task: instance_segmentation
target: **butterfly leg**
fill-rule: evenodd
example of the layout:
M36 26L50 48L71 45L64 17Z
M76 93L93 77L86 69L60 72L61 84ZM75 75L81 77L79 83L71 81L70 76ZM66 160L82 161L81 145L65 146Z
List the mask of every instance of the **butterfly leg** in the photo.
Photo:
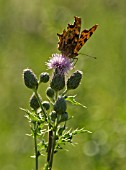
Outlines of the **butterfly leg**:
M76 58L71 58L71 62L73 63L73 66L75 66L78 60L78 58L74 57Z

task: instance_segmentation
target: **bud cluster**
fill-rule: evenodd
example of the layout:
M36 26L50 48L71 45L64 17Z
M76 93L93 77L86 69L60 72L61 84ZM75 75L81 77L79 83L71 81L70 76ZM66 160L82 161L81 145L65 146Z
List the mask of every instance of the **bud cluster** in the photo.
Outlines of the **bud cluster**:
M68 118L67 107L65 96L61 95L60 95L56 97L56 94L57 92L62 90L65 86L65 74L58 71L60 70L56 69L55 70L50 81L50 85L47 89L46 92L47 98L48 96L51 102L51 100L54 102L53 107L53 111L49 114L52 121L53 121L59 117L60 117L59 122L67 121ZM41 94L36 94L38 87L41 83L47 83L49 80L49 74L46 72L41 73L38 81L37 77L33 72L31 69L26 69L23 71L24 81L25 84L28 88L33 89L34 92L30 99L29 104L30 102L30 107L35 110L36 110L39 108L40 108L44 111L45 110L46 112L49 111L51 104L49 101L43 101L42 103L42 99L40 95ZM77 70L70 76L66 82L66 87L67 91L72 89L76 89L79 85L81 81L82 77L82 72ZM47 115L44 116L47 117Z

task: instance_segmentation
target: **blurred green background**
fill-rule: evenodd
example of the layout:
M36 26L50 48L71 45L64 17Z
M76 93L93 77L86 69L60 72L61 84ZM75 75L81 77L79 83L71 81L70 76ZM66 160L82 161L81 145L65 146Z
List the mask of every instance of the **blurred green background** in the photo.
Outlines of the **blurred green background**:
M32 68L37 75L46 70L45 62L48 60L52 53L58 53L57 46L57 32L61 33L68 23L73 23L73 16L80 16L82 19L82 28L89 28L98 22L99 27L91 38L81 50L81 53L85 53L89 55L96 56L97 60L92 59L86 56L80 55L76 67L84 72L84 77L82 83L76 91L71 91L71 94L78 94L76 99L88 107L86 109L69 105L68 110L70 115L74 115L74 119L68 122L68 127L84 127L94 133L78 135L74 140L75 143L80 143L76 147L68 145L64 147L70 151L61 151L55 156L54 163L54 170L85 170L125 170L126 168L126 107L126 46L126 37L125 33L126 23L126 0L108 0L77 0L51 0L0 0L0 87L0 170L34 170L34 160L29 157L33 154L33 143L32 138L26 136L25 134L30 132L29 126L27 121L24 117L24 113L18 109L20 107L29 108L28 100L32 92L24 86L22 78L22 70L26 68ZM46 86L44 85L40 93L45 101L45 92ZM46 158L42 157L40 160L40 169L41 169Z

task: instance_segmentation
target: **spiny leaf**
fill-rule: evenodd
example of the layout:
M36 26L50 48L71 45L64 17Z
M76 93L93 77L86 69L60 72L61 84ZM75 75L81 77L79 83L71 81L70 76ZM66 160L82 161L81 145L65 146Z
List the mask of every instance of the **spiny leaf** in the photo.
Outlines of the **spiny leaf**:
M35 158L37 157L34 155L32 156L29 157L36 159Z
M74 135L87 132L88 133L93 133L90 131L86 130L83 128L81 129L76 129L73 131L72 132L73 136Z
M61 136L59 136L59 140L58 138L56 147L58 150L58 146L59 146L68 142L72 144L72 140L74 136L78 134L87 132L88 133L93 133L89 131L84 129L85 128L80 128L82 129L77 129L73 130L71 129L67 131Z
M30 114L31 112L27 109L21 108L19 109L25 112L25 113Z
M74 96L67 96L66 100L70 102L74 105L83 106L81 107L87 108L87 107L80 103L75 100L76 95Z
M19 108L27 114L25 117L31 121L41 122L40 121L40 119L38 118L34 112L31 112L27 109Z

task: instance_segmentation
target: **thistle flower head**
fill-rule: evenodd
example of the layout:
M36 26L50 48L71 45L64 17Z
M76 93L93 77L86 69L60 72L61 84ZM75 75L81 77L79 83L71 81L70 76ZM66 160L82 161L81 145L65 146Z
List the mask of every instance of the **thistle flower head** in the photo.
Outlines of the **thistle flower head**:
M65 112L67 108L66 102L64 98L65 97L59 96L57 100L54 105L54 112L55 110L57 114L61 114Z
M46 95L51 98L55 97L54 96L54 90L50 87L48 87L46 91Z
M49 80L49 74L46 72L44 72L40 74L40 78L39 82L42 83L47 83Z
M23 74L24 82L27 87L31 89L37 89L38 87L38 81L36 76L31 69L25 69L24 71L23 69Z
M29 104L30 102L30 107L34 109L35 110L37 110L40 106L38 100L35 95L34 93L33 93L30 99ZM42 101L42 99L40 95L39 96L40 101Z
M59 91L63 89L65 86L65 78L64 74L60 74L57 69L56 69L53 75L50 83L50 87L55 91Z
M72 89L76 89L79 85L81 81L83 74L81 71L78 70L76 71L71 75L67 81L67 89L70 89L68 90Z
M73 68L73 62L72 64L70 59L66 57L61 54L52 54L52 58L46 63L49 69L57 69L58 71L58 73L62 74L66 73Z
M50 106L50 103L47 101L43 101L42 103L43 107L47 110L49 110Z

